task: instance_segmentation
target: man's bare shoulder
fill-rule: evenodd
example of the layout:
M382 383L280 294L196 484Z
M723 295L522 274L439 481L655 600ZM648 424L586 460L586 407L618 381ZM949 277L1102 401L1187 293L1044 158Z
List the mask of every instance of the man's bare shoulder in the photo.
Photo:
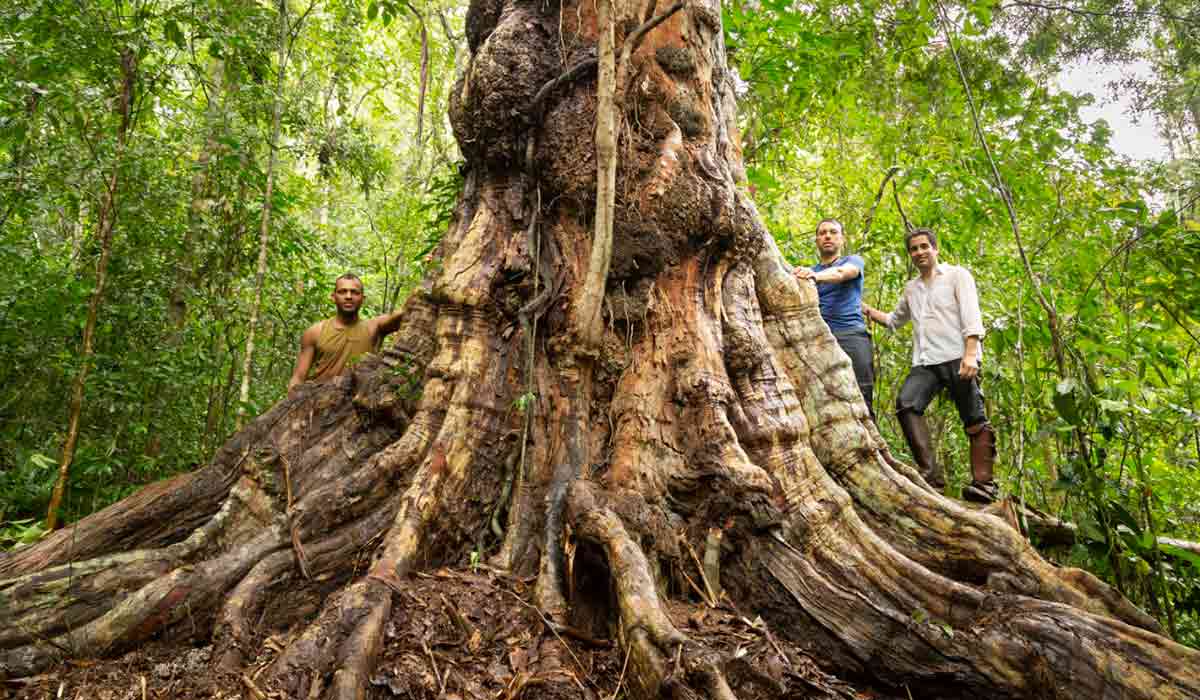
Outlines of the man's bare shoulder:
M309 326L304 332L301 339L303 344L315 344L315 343L319 337L322 327L329 319L324 319Z

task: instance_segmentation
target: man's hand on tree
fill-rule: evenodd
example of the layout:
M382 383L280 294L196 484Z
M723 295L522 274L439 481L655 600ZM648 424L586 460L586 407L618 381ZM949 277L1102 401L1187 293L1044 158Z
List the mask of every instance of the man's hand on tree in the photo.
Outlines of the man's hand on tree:
M796 278L802 280L809 280L815 282L815 273L810 269L802 266L793 268L793 273Z
M861 302L860 305L861 311L867 319L881 325L885 323L881 318L884 314L870 306L865 302Z

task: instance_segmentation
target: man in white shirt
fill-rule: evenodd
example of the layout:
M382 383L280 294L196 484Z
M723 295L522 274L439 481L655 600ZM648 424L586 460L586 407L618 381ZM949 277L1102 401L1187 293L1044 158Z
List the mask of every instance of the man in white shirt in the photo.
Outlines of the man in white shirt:
M905 236L906 249L921 275L908 283L899 302L891 313L884 313L865 304L862 309L872 321L896 330L911 320L914 326L913 337L912 367L897 397L897 416L919 471L932 488L942 492L945 486L943 471L936 461L924 412L934 397L946 388L954 402L970 443L972 482L963 491L964 499L981 502L993 502L999 493L992 474L995 457L995 433L987 418L978 380L984 331L975 283L970 273L962 267L938 263L937 235L929 228L916 228Z

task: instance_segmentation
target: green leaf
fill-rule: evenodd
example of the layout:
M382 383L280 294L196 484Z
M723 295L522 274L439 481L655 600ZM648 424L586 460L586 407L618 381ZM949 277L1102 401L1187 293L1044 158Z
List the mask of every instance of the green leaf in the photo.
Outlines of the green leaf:
M1088 521L1079 525L1078 533L1083 536L1084 540L1090 544L1101 544L1107 541L1105 535L1095 523Z
M164 34L167 39L173 43L181 50L186 49L186 40L178 24L175 20L171 19L164 24Z
M1192 552L1171 544L1159 542L1159 549L1164 553L1176 558L1187 562L1194 568L1197 573L1200 573L1200 556Z
M379 11L379 7L378 2L373 0L369 3L367 13L367 19L371 21L375 20L378 15Z
M1109 506L1110 516L1116 521L1126 526L1136 535L1140 535L1142 531L1142 527L1138 521L1128 509L1122 504L1115 501L1110 501Z
M46 470L53 470L57 468L57 463L55 459L40 453L31 453L28 459L30 463L39 469Z
M24 529L19 536L20 543L26 545L31 544L41 539L46 533L43 525L40 521Z
M535 398L535 394L531 392L526 392L516 398L513 403L518 412L523 413L527 410Z
M969 5L969 9L974 18L978 22L980 29L985 28L991 23L992 15L992 3L990 1L973 3Z
M1080 416L1078 396L1078 386L1072 378L1065 378L1056 385L1053 400L1054 405L1060 416L1069 424L1076 425L1080 424Z
M1099 399L1098 403L1103 411L1111 413L1124 413L1129 411L1130 409L1129 405L1125 402L1106 399Z

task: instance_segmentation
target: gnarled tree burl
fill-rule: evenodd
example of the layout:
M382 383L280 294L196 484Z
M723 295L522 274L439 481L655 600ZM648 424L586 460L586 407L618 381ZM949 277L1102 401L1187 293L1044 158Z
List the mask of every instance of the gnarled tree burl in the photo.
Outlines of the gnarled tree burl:
M384 625L414 570L463 561L483 541L498 543L491 565L537 579L534 603L552 624L600 631L620 643L637 697L770 697L779 693L726 673L733 660L687 630L678 614L701 589L721 589L743 615L763 617L781 648L804 648L834 673L910 688L920 696L1200 698L1200 654L1157 636L1155 623L1092 575L1047 564L1000 516L968 510L924 488L910 468L894 462L869 421L847 360L820 319L814 289L793 279L743 191L732 78L726 66L718 1L612 1L616 54L616 175L610 267L602 292L600 341L588 343L584 299L596 205L597 2L475 0L466 18L472 61L450 100L450 117L467 163L465 187L440 250L441 265L407 301L405 324L391 348L332 384L305 387L235 436L207 467L153 486L0 562L0 674L31 674L63 657L111 654L203 610L212 611L216 664L236 670L259 655L254 626L279 580L347 573L370 559L258 677L258 686L295 698L362 698L384 639ZM543 637L542 672L550 679L562 653L552 637Z

